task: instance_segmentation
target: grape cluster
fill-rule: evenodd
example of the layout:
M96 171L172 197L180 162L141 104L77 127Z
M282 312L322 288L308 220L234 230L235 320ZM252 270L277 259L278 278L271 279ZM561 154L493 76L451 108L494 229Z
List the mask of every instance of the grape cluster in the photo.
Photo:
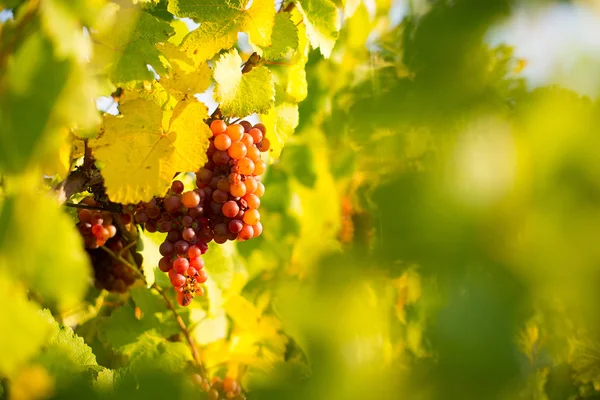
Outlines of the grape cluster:
M159 269L168 274L172 285L177 294L177 303L183 306L189 305L195 295L202 296L204 292L201 286L207 279L202 256L208 249L207 243L212 238L212 234L209 230L202 205L202 191L196 190L184 192L184 185L181 181L177 180L172 183L170 191L164 199L154 198L150 202L139 204L134 211L134 218L136 222L143 225L147 231L167 233L165 240L159 247L159 251L162 257L159 262Z
M229 240L245 241L258 236L263 232L258 209L260 205L260 198L266 189L259 178L266 171L266 164L261 158L261 152L267 151L271 145L265 136L265 126L260 123L253 126L247 121L229 125L221 120L215 120L210 125L213 136L210 140L210 145L207 151L208 161L196 174L196 184L203 194L205 214L215 242L221 244Z
M113 214L107 211L101 211L83 208L77 213L79 221L77 226L84 239L85 246L90 249L96 249L106 243L109 239L114 237L117 233L117 229L113 223ZM93 207L99 206L92 195L81 200L80 204Z
M233 378L228 376L224 379L214 376L210 383L206 380L202 379L197 373L195 377L196 382L204 392L207 392L207 396L209 400L227 399L240 400L244 400L247 398L242 393L241 385Z
M86 249L91 261L94 271L96 288L101 289L105 289L111 292L126 293L136 280L137 274L131 268L118 260L116 260L108 253L100 249L90 249ZM122 237L118 235L107 240L105 246L115 253L119 254L124 247L125 243ZM141 255L135 252L135 257L138 257L136 264L141 264Z

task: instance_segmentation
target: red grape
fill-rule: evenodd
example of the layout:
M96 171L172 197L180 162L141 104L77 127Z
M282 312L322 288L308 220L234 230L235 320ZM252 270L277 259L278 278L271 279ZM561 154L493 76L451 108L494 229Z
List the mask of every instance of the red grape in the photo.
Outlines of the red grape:
M184 274L187 270L189 267L189 263L187 259L183 257L179 257L173 261L172 265L176 272L180 274Z

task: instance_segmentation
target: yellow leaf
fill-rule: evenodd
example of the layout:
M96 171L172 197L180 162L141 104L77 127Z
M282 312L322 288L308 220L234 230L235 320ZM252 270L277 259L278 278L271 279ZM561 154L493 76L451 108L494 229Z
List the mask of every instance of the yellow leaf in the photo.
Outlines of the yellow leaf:
M228 299L224 306L225 310L234 322L237 327L241 329L253 329L257 327L260 314L257 308L253 304L239 294Z
M298 107L297 104L283 103L274 108L270 109L268 113L260 116L267 129L266 137L270 140L271 144L268 154L270 164L278 159L287 139L292 135L299 121Z
M242 74L240 67L242 64L242 60L235 48L233 50L221 56L216 63L214 71L214 78L217 84L215 89L216 99L220 103L220 107L225 115L236 116L244 116L249 115L255 112L264 113L273 107L275 92L271 71L264 66L254 67L250 72Z
M169 37L168 42L176 45L180 45L185 36L189 33L189 29L184 21L180 19L175 19L170 22L170 24L173 28L175 33L173 36Z
M139 98L120 105L121 114L116 116L106 115L104 119L103 134L91 144L96 158L105 164L103 171L108 196L112 201L122 203L136 203L140 201L148 201L154 196L162 196L167 190L175 173L183 171L195 171L206 162L206 152L211 131L203 121L207 116L207 107L193 98L178 103L172 113L165 112L152 101ZM163 120L168 121L167 126L163 126Z
M245 14L245 30L253 43L262 46L271 46L271 35L273 27L273 22L275 15L275 8L272 0L254 0L251 7L247 11Z
M11 383L10 389L11 399L16 400L38 400L45 399L52 395L54 391L54 381L43 366L39 365L32 365L21 370L19 374Z
M212 71L206 63L202 63L197 66L194 63L188 56L171 43L163 43L156 46L168 59L171 67L167 73L162 76L159 83L174 96L180 100L186 95L192 95L198 93L204 92L211 84Z
M304 64L292 64L288 69L288 80L286 88L286 93L290 96L293 101L298 102L302 101L306 98L307 94L307 84L305 68Z
M46 154L39 158L43 159L41 166L44 173L49 176L56 175L65 178L70 168L72 144L69 135L69 129L65 127L61 129L57 129L56 140L47 146Z

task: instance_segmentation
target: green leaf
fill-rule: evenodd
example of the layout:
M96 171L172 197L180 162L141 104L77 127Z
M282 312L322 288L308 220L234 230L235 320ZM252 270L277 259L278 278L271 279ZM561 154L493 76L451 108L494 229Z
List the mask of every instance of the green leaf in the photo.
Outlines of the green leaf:
M56 201L47 196L29 192L25 184L18 193L7 198L0 213L0 269L7 271L25 282L47 301L56 303L57 307L62 310L72 307L81 300L87 289L91 271L87 255L84 251L82 239L69 216L60 209Z
M170 342L161 337L150 334L144 334L139 338L137 342L124 348L124 354L129 357L129 368L135 371L143 371L152 368L158 368L164 371L171 372L179 372L186 368L188 361L192 360L191 352L188 346L182 342Z
M108 392L113 390L114 388L115 375L115 371L111 369L103 368L97 375L95 380L93 384L94 388L102 392Z
M84 342L83 338L76 335L70 327L60 326L55 320L48 310L43 310L42 314L51 330L51 335L49 340L40 353L35 359L35 362L42 364L55 379L59 386L69 383L73 379L73 375L86 372L90 372L90 368L98 365L96 359L90 347Z
M114 312L100 324L99 331L101 339L108 345L120 352L130 354L136 351L136 346L143 346L143 343L137 343L143 335L148 335L160 337L167 337L179 332L179 328L171 314L165 313L151 313L143 314L139 320L137 319L133 308L128 305L124 305Z
M240 265L241 261L235 247L231 242L223 244L212 246L209 250L203 257L205 261L206 269L210 280L213 280L223 291L227 291L231 286L234 277L234 273L236 269L236 265Z
M225 20L230 21L239 16L244 10L248 0L229 0L225 1L219 0L169 0L168 9L171 13L180 17L189 17L201 23L207 21Z
M91 0L83 0L75 2L64 0L47 0L40 3L40 17L42 28L47 36L52 40L54 47L57 56L61 58L69 56L83 61L91 56L91 52L92 44L88 35L86 35L81 27L93 25L95 21L100 16L105 3Z
M147 315L151 315L157 313L169 312L164 300L155 290L151 290L143 287L137 287L131 289L130 293L136 306L140 308L144 316Z
M275 60L283 58L291 51L296 49L298 45L298 30L295 24L291 21L289 13L278 13L275 18L275 23L273 29L272 41L271 46L262 48L263 53L262 57L268 60Z
M53 116L54 105L60 101L60 97L67 83L72 66L70 62L56 60L53 56L51 43L38 33L31 35L18 47L0 80L0 85L4 88L0 100L0 170L15 172L22 171L30 162L31 158L48 140L52 140L52 133L46 130Z
M102 57L110 63L109 74L114 84L121 85L126 85L132 81L139 80L153 80L153 74L148 70L147 65L151 65L157 73L164 74L166 71L160 59L161 53L154 45L159 42L165 42L175 31L168 22L159 19L145 12L140 12L134 8L125 8L117 11L117 18L111 29L94 37L95 46L94 53Z
M287 139L293 134L295 129L298 124L299 120L298 108L297 104L286 103L282 103L269 111L268 113L260 116L267 129L266 137L270 139L271 145L269 151L269 162L272 163L279 158L279 157Z
M214 78L217 84L215 91L217 100L220 104L220 108L225 115L244 117L255 112L262 113L266 113L273 107L274 101L275 91L271 73L268 68L263 66L253 68L250 72L243 74L240 69L242 61L236 49L220 57L216 64L214 72Z
M318 47L325 58L329 57L338 37L339 26L337 9L334 3L330 0L297 0L297 3L300 7L300 11L304 17L308 36L311 44L314 48Z
M18 369L23 364L36 353L48 337L50 328L34 303L28 301L23 288L8 279L4 272L0 270L0 330L2 334L2 340L0 340L0 374L7 376L13 375Z
M182 43L181 48L196 64L200 63L211 58L221 50L230 48L236 43L238 30L235 26L229 26L211 22L203 22L201 26L189 34Z
M222 49L229 49L236 43L238 32L246 32L253 43L260 46L270 46L275 14L275 3L271 0L253 0L249 8L250 0L233 0L225 2L221 0L170 0L169 9L172 13L181 17L189 17L201 23L200 27L189 34L182 43L182 48L196 64L211 58Z

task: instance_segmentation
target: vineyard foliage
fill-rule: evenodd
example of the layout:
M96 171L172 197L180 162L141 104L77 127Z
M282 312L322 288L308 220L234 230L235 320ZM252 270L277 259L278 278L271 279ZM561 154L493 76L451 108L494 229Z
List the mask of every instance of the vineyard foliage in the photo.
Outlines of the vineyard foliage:
M0 259L0 397L21 400L64 399L217 399L599 399L600 395L600 317L598 305L600 208L599 102L555 85L532 88L520 74L526 61L516 58L510 45L491 45L487 33L522 7L552 7L553 1L481 0L0 0ZM140 269L129 288L117 294L100 288L76 221L87 195L103 193L96 203L124 208L165 197L175 178L193 191L196 171L211 163L212 120L262 122L270 148L260 156L267 166L260 212L262 235L247 241L211 242L203 258L207 279L188 307L180 307L168 276L158 268L166 233L154 232L142 223L129 232ZM109 259L120 255L96 250Z

